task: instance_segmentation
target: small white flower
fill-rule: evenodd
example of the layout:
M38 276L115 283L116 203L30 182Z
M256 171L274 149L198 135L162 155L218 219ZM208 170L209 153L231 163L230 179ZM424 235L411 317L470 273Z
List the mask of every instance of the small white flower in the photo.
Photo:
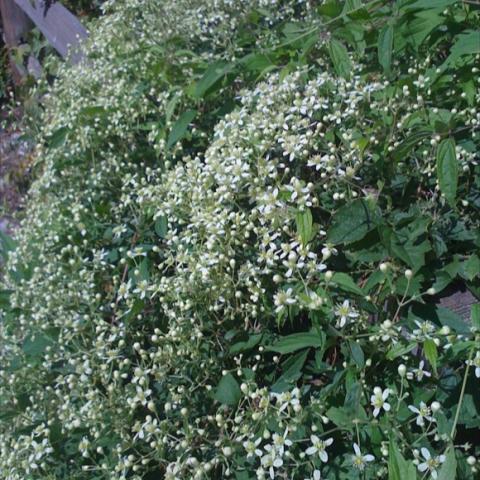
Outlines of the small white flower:
M253 441L250 440L243 442L243 446L247 452L247 458L253 457L255 455L261 457L263 453L260 449L257 448L260 443L261 443L262 439L261 437Z
M438 475L437 470L440 465L445 461L445 455L442 455L432 458L429 450L425 448L421 448L421 453L425 460L425 462L418 464L418 470L423 473L424 472L429 471L433 479L437 479Z
M289 447L292 445L292 441L288 439L287 438L288 432L288 428L287 426L283 435L273 434L272 438L273 440L273 444L276 450L280 456L284 456L285 447Z
M298 388L294 388L291 392L276 393L272 393L271 396L276 399L276 402L279 407L280 412L286 410L290 406L295 407L301 404L299 400L300 391Z
M328 455L326 451L326 447L330 446L333 442L333 438L329 438L324 441L319 439L319 437L315 435L311 435L311 439L312 445L311 447L307 448L306 453L308 455L312 455L317 454L322 462L327 463L328 461Z
M352 462L354 467L361 471L365 469L367 463L370 462L374 461L375 457L371 454L363 455L362 454L358 444L354 443L353 447L355 454L353 457Z
M335 311L336 316L340 317L337 323L337 327L343 328L346 324L349 319L357 318L359 315L355 310L350 307L349 300L345 300L342 305L337 305L337 309Z
M475 367L475 376L478 378L480 378L480 351L477 351L474 359L470 361L467 360L467 364Z
M373 416L376 417L379 415L382 408L387 412L390 411L391 407L389 403L386 402L390 392L389 389L382 390L379 386L374 388L374 393L371 397L371 405L374 407Z
M282 290L275 294L274 299L274 303L276 307L275 312L278 313L282 312L285 308L296 303L296 300L293 295L293 291L290 287L288 290Z
M422 360L419 364L419 365L418 369L414 369L412 372L408 372L406 377L410 380L416 377L417 381L419 381L419 382L423 380L423 377L431 377L431 373L423 369L425 362Z
M417 414L416 424L423 427L425 424L425 419L426 419L431 422L435 422L436 420L431 415L431 410L424 402L420 402L420 408L418 408L413 405L409 405L408 407L413 413Z

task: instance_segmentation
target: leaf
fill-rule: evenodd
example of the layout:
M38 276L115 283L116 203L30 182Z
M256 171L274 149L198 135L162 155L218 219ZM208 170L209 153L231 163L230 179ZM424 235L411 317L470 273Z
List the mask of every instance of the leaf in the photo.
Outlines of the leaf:
M329 44L329 54L334 66L336 73L340 76L345 78L349 76L352 69L351 61L346 48L342 43L337 40L332 38Z
M455 451L453 446L450 446L446 454L446 459L441 468L438 474L437 480L456 480L457 462L455 456Z
M13 251L16 247L16 243L11 237L1 230L0 231L0 255L6 260L8 256L9 252Z
M461 265L461 270L460 275L467 280L471 281L475 278L480 275L480 258L475 254L470 256L468 260L464 261Z
M339 272L334 274L331 281L337 284L340 289L363 296L366 294L354 281L347 273Z
M332 225L329 230L327 237L328 241L334 244L338 244L343 243L347 244L361 240L367 233L375 228L378 220L378 214L369 204L365 199L358 199L340 208L333 217Z
M47 347L52 345L55 341L42 333L33 334L26 338L22 347L23 352L27 355L33 357L39 357L46 351Z
M365 365L365 358L364 353L359 343L350 340L349 345L352 353L352 357L358 368L362 369Z
M388 474L388 480L416 480L417 478L415 465L412 463L405 460L392 436L389 442L389 451Z
M390 73L391 67L393 44L393 27L391 24L387 24L380 32L378 42L378 57L380 65L383 67L385 73L388 74Z
M201 79L197 83L193 95L194 98L199 99L205 96L209 89L214 86L214 84L222 78L234 68L234 64L222 61L218 61L208 67Z
M434 341L430 339L426 339L424 343L424 352L425 356L431 365L436 375L437 370L437 366L438 352L437 347Z
M480 31L469 30L469 31L463 32L455 37L456 41L452 47L449 56L444 63L445 67L453 63L461 57L465 55L474 55L480 53Z
M236 354L250 350L260 343L262 338L262 334L255 334L249 336L247 340L237 342L230 347L229 351L230 355L236 355Z
M266 350L285 354L291 353L304 348L310 347L321 348L325 341L325 337L323 333L320 336L318 333L302 332L283 337L272 345L266 347Z
M480 330L480 303L479 305L478 303L471 306L471 317L472 325L479 330Z
M292 389L291 384L297 381L301 376L301 372L304 365L309 352L309 350L305 349L292 356L282 365L283 369L283 373L280 377L271 388L272 391L278 393Z
M458 165L455 148L455 143L453 139L444 139L439 145L437 151L437 176L440 190L451 205L454 206L457 191L458 179Z
M391 347L387 353L386 358L389 360L393 360L408 353L413 350L416 346L416 342L413 342L406 345L398 344L394 345L396 346Z
M160 238L164 238L167 236L168 230L168 221L166 216L162 215L155 221L154 228L155 232Z
M50 149L55 149L61 146L65 143L69 131L67 127L62 127L58 129L49 137L48 141L48 145Z
M416 2L409 4L404 7L405 10L415 10L413 9L423 10L428 9L445 8L458 2L458 0L417 0Z
M174 125L169 135L166 147L169 149L185 136L187 132L188 128L190 124L197 114L197 110L188 110L183 113Z
M412 149L424 139L432 136L432 129L427 127L417 128L415 132L411 134L392 152L392 156L395 161L399 161L404 160L408 156Z
M239 401L241 397L241 391L237 381L230 372L222 377L218 385L215 393L214 398L221 403L231 406L235 406Z
M335 425L341 428L346 428L351 429L353 426L351 415L348 414L344 408L331 407L326 413L327 418L331 420Z
M297 231L301 239L303 244L305 245L312 239L313 235L313 221L312 214L309 207L302 212L298 212L296 216L296 221Z

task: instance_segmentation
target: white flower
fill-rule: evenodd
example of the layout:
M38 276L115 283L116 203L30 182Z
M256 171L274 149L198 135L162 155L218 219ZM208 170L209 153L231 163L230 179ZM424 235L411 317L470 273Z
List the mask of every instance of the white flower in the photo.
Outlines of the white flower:
M255 455L259 456L260 458L262 455L262 451L256 447L261 443L262 439L261 437L254 441L249 440L244 442L243 441L243 446L247 452L247 458L249 458Z
M299 397L300 391L298 388L294 388L291 392L276 393L272 393L271 396L276 399L277 405L280 405L279 410L280 412L284 410L289 406L295 407L300 404Z
M431 377L431 373L423 369L425 362L422 360L419 364L419 365L418 369L414 369L412 372L408 372L407 374L407 378L411 380L412 379L413 379L415 375L416 378L418 382L422 381L423 377Z
M374 461L374 456L370 454L364 455L362 455L362 454L358 445L359 444L353 443L353 447L355 454L356 455L353 455L352 463L353 461L353 466L361 471L365 470L366 463Z
M420 402L420 407L419 409L413 405L409 405L408 407L413 413L417 414L416 424L423 427L425 424L425 420L423 419L426 419L431 422L435 422L436 420L431 415L431 410L424 402Z
M287 439L288 432L288 428L287 426L283 435L279 435L275 433L272 437L274 446L279 455L282 456L284 455L285 446L289 448L292 444L292 440Z
M379 386L374 388L374 393L371 397L371 405L374 407L373 416L376 417L378 416L382 408L386 411L390 411L391 406L386 401L390 393L389 389L382 390Z
M343 328L346 324L349 318L356 318L360 315L354 310L350 306L349 300L345 300L342 305L338 305L335 311L335 315L341 318L337 322L337 327Z
M467 364L469 365L473 365L475 368L475 376L478 378L480 378L480 351L477 351L474 359L470 361L467 360Z
M418 470L423 473L424 472L429 471L433 479L437 479L438 476L437 469L445 460L445 455L441 455L434 458L431 457L429 450L425 448L421 448L421 453L425 460L425 462L418 464Z
M278 313L282 312L287 306L295 304L296 300L293 295L293 291L290 287L288 290L282 290L275 294L274 299L274 303L276 307L275 312Z
M119 287L117 292L117 296L118 300L125 299L128 297L130 288L131 288L131 280L129 280L128 283L122 283Z
M306 453L308 455L312 455L317 454L322 462L327 463L328 461L328 455L326 451L326 447L330 446L333 442L333 438L329 438L324 441L320 440L318 436L314 435L311 435L311 439L312 445L311 447L307 448Z
M265 449L268 453L264 455L261 459L261 463L263 467L267 469L272 480L275 478L275 468L279 468L283 465L283 461L281 457L277 455L275 448L271 445L265 445Z

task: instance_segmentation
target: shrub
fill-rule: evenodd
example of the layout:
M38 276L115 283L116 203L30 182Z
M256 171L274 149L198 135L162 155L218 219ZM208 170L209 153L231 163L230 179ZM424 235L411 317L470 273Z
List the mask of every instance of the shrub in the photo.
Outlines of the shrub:
M37 138L38 178L32 189L29 210L8 257L3 294L0 449L0 473L7 479L300 478L473 478L478 450L478 400L474 395L480 373L480 310L473 306L471 324L433 301L446 287L460 280L477 296L480 288L478 246L480 191L478 152L478 9L451 1L423 2L282 2L268 1L162 2L126 0L108 3L89 46L87 64L60 68L58 80L48 95Z

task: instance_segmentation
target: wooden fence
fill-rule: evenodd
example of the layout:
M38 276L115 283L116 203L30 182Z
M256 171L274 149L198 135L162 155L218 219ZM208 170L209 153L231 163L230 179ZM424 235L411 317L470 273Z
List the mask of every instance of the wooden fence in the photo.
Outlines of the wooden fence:
M75 63L81 61L82 53L78 43L88 36L88 32L75 15L74 15L58 1L32 0L0 0L0 12L3 28L5 45L11 50L20 45L27 32L36 26L60 55ZM27 73L23 65L17 65L10 55L10 62L14 81L18 84Z

